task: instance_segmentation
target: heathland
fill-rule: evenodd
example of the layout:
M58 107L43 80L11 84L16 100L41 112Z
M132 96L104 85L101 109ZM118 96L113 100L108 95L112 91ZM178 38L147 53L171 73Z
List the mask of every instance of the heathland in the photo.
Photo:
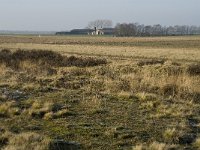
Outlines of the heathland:
M200 36L146 37L129 38L85 36L86 37L76 36L0 36L0 149L7 150L22 150L31 149L35 150L56 149L100 149L109 150L113 149L127 150L131 149L138 150L200 149L200 40Z

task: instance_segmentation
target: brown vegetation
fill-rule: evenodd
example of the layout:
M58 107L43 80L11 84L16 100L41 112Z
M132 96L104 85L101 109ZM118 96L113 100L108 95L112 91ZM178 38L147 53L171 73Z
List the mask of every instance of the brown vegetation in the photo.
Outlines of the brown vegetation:
M4 49L0 51L0 63L3 64L3 62L6 66L11 67L15 69L18 69L21 63L25 61L30 61L31 63L35 63L38 65L48 65L54 67L75 66L84 67L95 66L105 64L107 63L105 59L97 59L89 57L88 58L74 57L76 56L65 57L58 53L52 51L42 50L33 50L29 51L23 50L19 50L12 52L10 50Z
M50 143L79 147L81 145L82 149L143 149L147 150L156 149L164 150L171 149L198 149L200 144L199 139L200 134L199 129L200 88L199 61L181 61L158 57L152 58L140 57L142 58L132 58L119 56L115 57L103 57L107 59L99 59L94 53L94 57L72 55L62 55L56 52L43 50L0 50L0 145L0 149L25 149L25 147L31 149L49 149L56 146Z

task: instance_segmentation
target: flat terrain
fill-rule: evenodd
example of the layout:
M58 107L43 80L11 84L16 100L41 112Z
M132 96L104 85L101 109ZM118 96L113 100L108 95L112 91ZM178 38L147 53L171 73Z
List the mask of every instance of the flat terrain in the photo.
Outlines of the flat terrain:
M50 37L46 36L42 37L32 36L20 36L16 37L10 36L0 36L0 48L4 48L17 49L19 48L24 49L42 49L58 51L64 54L92 55L109 56L116 56L120 57L121 56L135 58L161 58L182 60L189 61L200 61L200 50L199 52L200 44L200 36L176 37L163 37L141 38L127 38L105 37L87 37L53 36Z
M56 149L70 147L74 149L91 149L96 150L100 149L107 150L115 149L124 150L141 150L196 149L200 149L200 45L200 36L170 37L130 38L104 37L48 36L0 36L0 149L10 150L41 149Z

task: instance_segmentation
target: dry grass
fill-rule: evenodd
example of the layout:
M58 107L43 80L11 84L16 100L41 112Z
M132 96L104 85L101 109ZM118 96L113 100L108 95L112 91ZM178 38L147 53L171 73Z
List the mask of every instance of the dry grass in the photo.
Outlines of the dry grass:
M20 114L20 110L17 106L16 108L16 103L14 102L7 102L3 103L0 103L0 117L10 117L15 115L19 115Z
M134 47L126 46L128 47L120 46L114 46L94 45L58 45L40 44L20 43L15 44L11 43L4 43L0 45L0 48L19 49L25 49L30 50L34 49L47 50L51 50L59 52L66 55L73 55L90 56L94 56L115 57L123 57L140 59L141 58L147 58L154 59L154 58L175 60L184 61L199 61L200 57L200 53L198 49L195 49L191 47L185 48L181 48L179 49L171 47L171 48L162 47L162 44L161 46L157 48L147 47Z
M199 36L192 36L162 37L142 37L144 38L136 37L131 38L129 37L122 37L124 38L117 37L111 38L113 37L104 37L78 36L45 36L38 38L40 37L34 36L0 36L0 43L24 43L39 44L60 45L86 45L84 46L93 45L98 45L103 46L101 45L110 46L118 46L120 45L125 47L127 46L138 47L159 48L157 47L175 48L179 49L184 48L199 48Z
M76 141L81 144L83 149L135 149L156 150L179 149L187 148L194 149L199 149L199 129L200 87L199 64L200 53L199 52L199 36L195 37L176 37L154 38L102 38L82 37L44 37L39 40L35 37L7 37L3 40L0 36L0 48L13 48L13 50L1 50L0 55L0 133L2 128L4 136L0 136L0 147L11 149L15 146L19 149L24 149L25 145L35 146L39 143L45 143L46 139L60 139L68 141ZM26 96L21 98L17 93L22 93ZM25 143L20 143L20 139L24 139ZM16 50L19 48L27 50ZM89 54L94 57L88 57Z
M27 133L23 133L16 135L12 135L9 139L8 145L7 146L2 149L4 150L28 150L26 149L35 150L48 150L48 148L50 140L47 138L36 133L28 132Z
M178 149L178 147L174 145L170 145L163 143L154 142L148 145L146 145L142 144L144 145L140 144L142 145L138 145L134 147L133 146L133 150L167 150L174 149Z
M188 74L193 75L191 76L196 75L200 75L200 63L195 63L197 64L192 64L188 66L187 70Z

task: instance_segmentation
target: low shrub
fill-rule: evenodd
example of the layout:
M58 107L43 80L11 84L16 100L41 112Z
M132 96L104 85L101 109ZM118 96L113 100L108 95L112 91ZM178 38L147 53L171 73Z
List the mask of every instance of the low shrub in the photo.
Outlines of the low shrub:
M178 94L178 90L179 90L177 85L173 84L168 84L164 85L163 88L162 86L160 90L161 90L162 95L167 96L176 96Z
M4 49L0 51L0 63L5 65L14 69L18 69L20 68L20 64L25 61L30 61L30 62L38 64L38 65L58 67L71 66L85 67L90 66L96 66L104 64L105 64L108 62L104 59L100 59L89 57L85 58L81 57L69 56L71 57L63 56L60 54L52 51L44 50L29 50L31 51L25 50L20 50L20 49L14 52L9 51L11 50Z
M149 59L147 60L142 60L137 63L138 66L151 65L160 64L164 64L165 60L161 59Z
M104 64L105 64L108 62L104 59L98 59L90 57L85 58L81 57L69 56L71 57L64 57L63 60L63 66L72 66L83 67L92 66L96 66Z
M192 76L199 75L200 75L200 63L196 63L192 64L188 66L186 71L187 71L188 74Z

